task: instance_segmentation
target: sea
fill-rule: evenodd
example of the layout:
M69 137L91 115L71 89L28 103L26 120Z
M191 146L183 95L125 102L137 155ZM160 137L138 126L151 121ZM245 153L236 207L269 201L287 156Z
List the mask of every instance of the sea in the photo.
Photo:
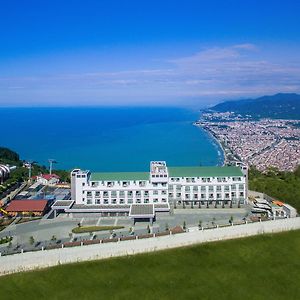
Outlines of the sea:
M200 117L200 111L184 108L154 107L75 107L67 108L0 108L1 131L0 146L8 147L20 154L21 159L35 161L42 165L48 165L48 159L56 159L55 168L70 170L76 167L93 171L148 171L150 161L157 160L165 160L169 166L210 166L223 164L224 156L219 144L204 130L191 124Z

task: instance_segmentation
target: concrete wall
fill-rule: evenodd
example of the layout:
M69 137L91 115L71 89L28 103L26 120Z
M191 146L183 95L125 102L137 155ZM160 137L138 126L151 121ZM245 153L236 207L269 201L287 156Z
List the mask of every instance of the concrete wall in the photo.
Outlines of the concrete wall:
M257 235L265 233L270 233L300 229L300 218L292 218L290 219L285 219L231 226L227 227L189 232L180 234L146 239L125 241L114 243L97 244L85 246L24 253L0 257L0 275L4 274L47 267L62 264L99 259L136 254L139 253L152 252L158 250L167 249L201 243Z

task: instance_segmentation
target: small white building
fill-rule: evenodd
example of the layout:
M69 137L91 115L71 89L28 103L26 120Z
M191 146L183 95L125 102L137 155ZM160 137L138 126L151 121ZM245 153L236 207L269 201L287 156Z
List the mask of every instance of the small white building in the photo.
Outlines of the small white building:
M41 174L33 178L36 179L36 182L43 185L50 185L50 186L58 184L60 180L60 177L58 175L54 174Z

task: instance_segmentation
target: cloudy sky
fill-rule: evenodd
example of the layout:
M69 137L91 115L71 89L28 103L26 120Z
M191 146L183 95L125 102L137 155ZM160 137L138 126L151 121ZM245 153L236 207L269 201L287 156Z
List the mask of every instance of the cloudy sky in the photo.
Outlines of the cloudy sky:
M1 4L0 15L0 106L123 105L176 105L205 106L224 99L236 99L280 92L300 92L300 2L287 0L283 1L230 1L193 1L189 0L157 1L118 1L112 0L86 1L17 1L11 0Z

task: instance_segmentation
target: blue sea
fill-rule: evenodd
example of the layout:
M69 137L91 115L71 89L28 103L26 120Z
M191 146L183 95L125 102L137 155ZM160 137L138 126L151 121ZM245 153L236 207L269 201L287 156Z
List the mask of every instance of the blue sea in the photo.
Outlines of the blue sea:
M202 129L192 125L192 122L199 118L199 111L180 108L139 108L108 108L93 107L89 108L0 108L0 118L2 126L0 145L10 148L19 153L23 160L34 160L43 165L48 165L48 158L58 160L54 168L70 170L75 167L97 171L148 171L150 160L166 160L169 166L184 166L219 165L223 163L223 154L218 144Z

